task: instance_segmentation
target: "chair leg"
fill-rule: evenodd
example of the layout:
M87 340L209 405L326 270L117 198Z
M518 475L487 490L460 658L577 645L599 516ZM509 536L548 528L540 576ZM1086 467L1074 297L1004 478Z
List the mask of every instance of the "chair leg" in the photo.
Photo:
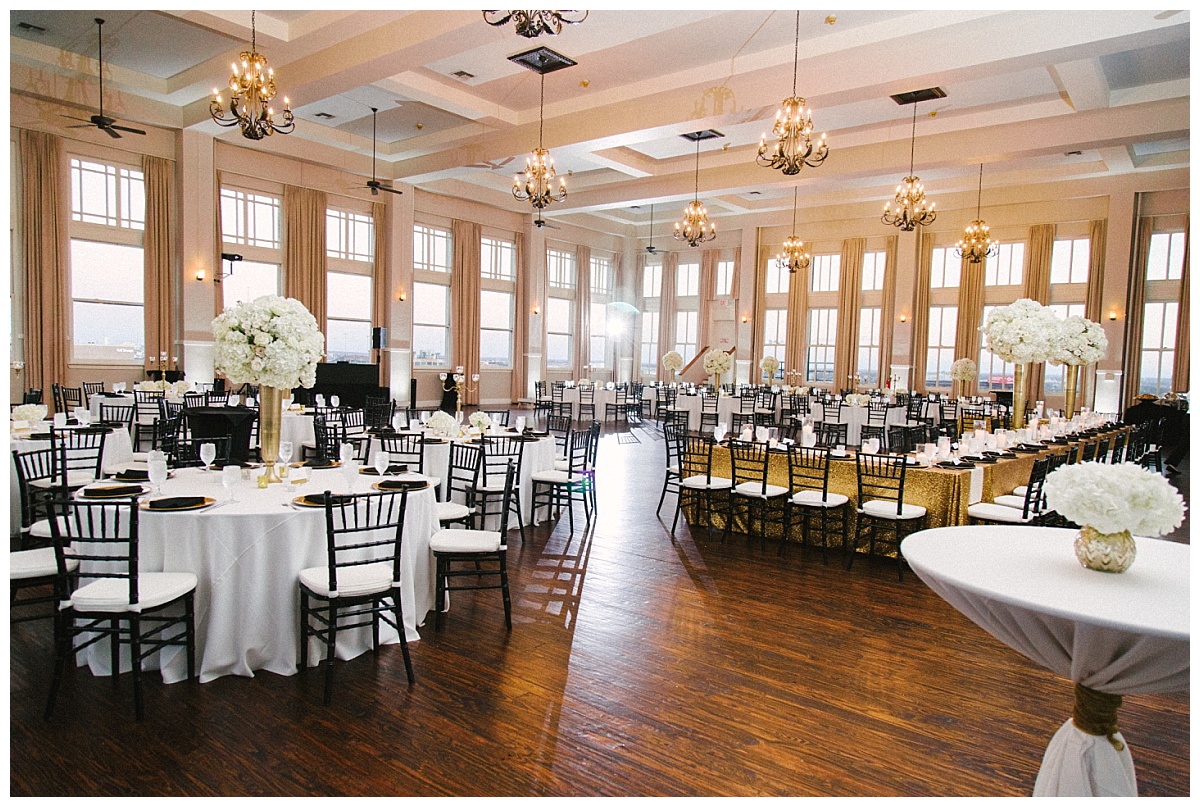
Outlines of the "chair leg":
M336 657L337 623L337 614L335 602L330 601L328 610L329 618L325 676L324 681L324 696L323 701L326 706L331 705L334 670L334 664Z
M667 493L669 481L669 474L664 482L657 509L656 510L656 514L661 514L661 508L665 500L665 497Z
M62 622L63 626L60 633L56 636L55 649L55 659L53 675L44 713L44 720L49 721L53 711L62 679L66 671L71 654L71 632L68 628L73 624L74 619L69 610L60 613L57 618Z
M784 502L783 529L778 550L778 556L782 557L784 553L784 549L790 534L792 513L793 507L790 501Z
M415 681L402 613L401 608L400 591L394 591L392 595L393 601L393 614L398 630L402 653L409 685L413 685Z
M439 631L442 629L443 615L445 608L446 582L446 559L437 556L436 560L435 619L435 630Z
M502 551L499 555L499 569L504 610L506 627L508 631L512 631L511 610L511 601L508 580L506 562L506 553Z
M300 639L301 643L300 650L300 671L306 670L308 666L308 640L310 623L309 612L310 610L308 594L302 590L300 593L301 604L300 616L301 622Z
M144 709L142 677L141 638L141 627L140 620L135 616L129 616L129 622L132 674L133 678L136 720L140 722L144 717Z
M196 676L195 667L195 634L194 601L193 592L189 592L185 599L185 617L186 621L185 630L185 635L187 659L187 675L189 680L194 680Z

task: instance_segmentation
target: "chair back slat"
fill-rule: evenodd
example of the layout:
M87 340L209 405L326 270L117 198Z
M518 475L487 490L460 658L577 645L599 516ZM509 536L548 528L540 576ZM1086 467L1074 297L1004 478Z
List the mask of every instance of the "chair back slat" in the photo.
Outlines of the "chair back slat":
M389 452L389 463L409 465L409 470L418 473L424 473L425 439L425 432L415 434L398 434L392 433L379 436L380 449Z
M748 482L761 487L761 491L765 497L767 481L769 456L767 444L763 443L735 440L730 440L730 450L734 487Z
M324 492L329 588L331 592L339 591L339 570L362 565L387 564L391 567L393 586L398 588L401 577L401 558L404 521L410 491L406 490L334 496L329 490Z
M789 486L793 494L803 489L821 491L823 501L827 499L828 489L829 467L828 449L823 447L805 447L793 444L788 447Z
M87 582L102 579L122 579L127 581L129 604L139 603L138 578L139 567L138 544L138 506L135 498L111 500L102 503L81 501L57 495L48 501L49 523L60 579L65 580L65 591L73 591ZM79 562L68 567L67 557Z
M867 454L860 452L856 456L859 499L860 505L871 499L895 502L897 515L902 512L903 494L907 464L904 456L885 454Z

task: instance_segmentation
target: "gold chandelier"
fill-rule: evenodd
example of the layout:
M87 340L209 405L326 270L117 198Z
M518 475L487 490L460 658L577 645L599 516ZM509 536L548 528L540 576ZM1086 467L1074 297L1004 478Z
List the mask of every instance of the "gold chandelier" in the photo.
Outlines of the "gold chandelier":
M815 149L810 138L813 131L811 109L807 108L805 99L797 95L798 54L800 14L797 10L792 95L783 101L772 130L773 140L769 148L766 139L766 134L762 135L756 161L761 166L781 170L787 176L798 174L805 166L817 167L823 163L828 153L824 132L820 137Z
M811 263L811 255L805 251L804 242L795 234L798 199L798 186L794 191L792 234L785 241L782 247L782 251L776 257L777 263L781 266L786 266L789 272L793 274L807 270Z
M272 69L267 68L266 58L256 51L255 11L252 11L252 33L251 50L240 53L241 65L233 64L228 86L231 93L228 117L225 112L219 90L214 88L209 112L216 123L225 127L240 126L243 136L253 140L260 140L275 133L286 134L294 130L294 116L290 109L289 99L285 97L281 124L274 123L275 110L269 105L277 93Z
M999 242L990 238L990 229L986 223L982 221L980 213L983 164L981 164L980 169L976 219L966 227L963 238L957 244L957 255L977 265L987 258L998 255Z
M526 167L524 173L515 175L512 192L515 198L521 201L529 201L536 210L543 210L553 202L564 201L567 195L565 178L557 177L553 159L543 147L544 101L544 86L545 74L541 73L541 98L539 108L539 145L526 160ZM557 188L553 187L557 178Z
M515 31L518 35L528 38L535 38L542 34L557 35L561 33L563 24L577 24L583 22L588 15L588 11L563 10L485 10L482 15L488 24L494 26L503 26L511 20L515 22Z
M698 176L700 133L695 134L696 149L695 190L694 199L685 206L682 223L675 222L673 236L676 240L686 242L691 248L716 238L715 224L708 222L706 208L701 204L698 198Z
M892 211L892 202L887 203L881 220L886 224L894 225L902 231L913 231L917 225L929 226L936 220L935 203L926 201L923 185L914 173L916 104L913 102L913 113L912 136L910 151L910 172L896 188L895 199L896 210Z

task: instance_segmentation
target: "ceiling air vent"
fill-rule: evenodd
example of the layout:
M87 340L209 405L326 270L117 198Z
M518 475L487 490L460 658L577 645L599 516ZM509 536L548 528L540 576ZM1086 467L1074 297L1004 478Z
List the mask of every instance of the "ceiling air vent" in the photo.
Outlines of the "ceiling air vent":
M466 80L467 79L475 78L475 75L468 72L464 70L459 70L452 73L451 75L457 78Z
M329 113L323 112L317 112L319 113L314 113L313 117L322 119L327 120L333 120L336 116Z
M946 97L946 93L940 86L897 94L890 96L898 105L906 105L934 99Z
M723 133L712 129L709 129L700 131L682 134L680 136L692 142L694 142L724 137Z
M540 47L512 56L508 57L510 61L523 66L539 74L545 74L576 65L575 61L546 47Z
M16 27L22 30L33 33L46 33L46 28L26 22L19 22Z

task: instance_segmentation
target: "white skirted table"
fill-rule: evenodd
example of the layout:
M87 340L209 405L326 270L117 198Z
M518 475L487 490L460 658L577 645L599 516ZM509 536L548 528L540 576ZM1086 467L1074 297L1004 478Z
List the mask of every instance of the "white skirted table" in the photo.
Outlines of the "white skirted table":
M1034 796L1137 796L1136 779L1131 754L1116 726L1120 696L1187 690L1190 672L1189 582L1190 552L1189 545L1137 537L1137 559L1130 569L1118 575L1084 569L1074 556L1073 543L1077 530L1010 526L941 527L917 533L904 540L903 553L910 566L936 593L997 639L1076 684L1075 714L1057 731L1045 753L1034 789Z

